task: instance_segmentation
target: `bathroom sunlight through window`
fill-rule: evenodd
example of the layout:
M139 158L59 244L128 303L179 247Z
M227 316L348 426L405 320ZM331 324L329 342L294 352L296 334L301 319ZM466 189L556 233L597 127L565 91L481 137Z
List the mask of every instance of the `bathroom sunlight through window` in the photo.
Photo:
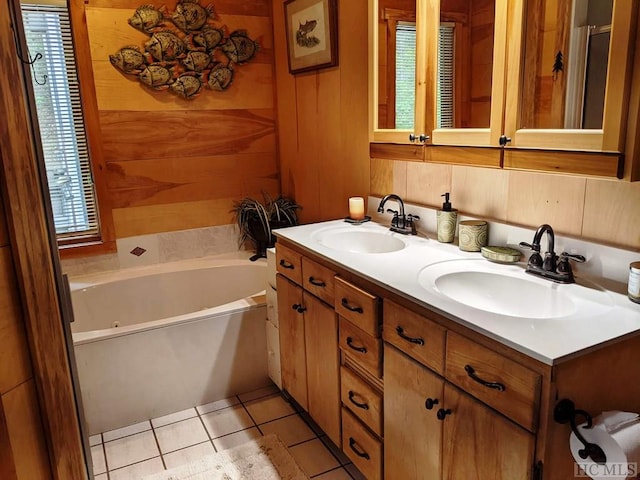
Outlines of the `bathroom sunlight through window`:
M34 63L32 71L33 88L40 131L40 139L43 151L56 234L59 240L69 237L90 236L99 233L98 215L77 75L68 9L66 3L49 5L23 3L21 7L27 44L32 59L40 52L43 57Z
M416 44L416 28L415 23L399 22L396 28L396 104L395 109L396 113L395 126L396 129L412 129L414 124L415 108L415 92Z
M396 82L395 129L412 129L414 124L415 108L416 49L416 25L412 22L398 22L396 29ZM454 100L453 96L454 80L454 60L455 56L454 25L448 23L440 25L438 56L437 107L437 128L454 127Z

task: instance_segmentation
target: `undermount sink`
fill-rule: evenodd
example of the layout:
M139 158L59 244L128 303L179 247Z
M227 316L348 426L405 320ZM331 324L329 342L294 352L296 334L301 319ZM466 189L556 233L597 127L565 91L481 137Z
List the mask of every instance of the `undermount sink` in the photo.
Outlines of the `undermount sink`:
M477 309L505 316L534 319L549 319L569 316L583 311L590 314L607 310L613 305L610 296L596 285L584 283L564 285L526 274L522 266L493 264L484 260L470 260L466 259L440 262L424 268L418 275L419 284L427 290L434 291L455 302Z
M401 239L397 237L389 231L365 228L358 226L349 225L345 227L331 228L321 230L315 233L313 237L318 243L332 249L337 250L354 253L360 253L373 254L395 252L403 249L407 246Z

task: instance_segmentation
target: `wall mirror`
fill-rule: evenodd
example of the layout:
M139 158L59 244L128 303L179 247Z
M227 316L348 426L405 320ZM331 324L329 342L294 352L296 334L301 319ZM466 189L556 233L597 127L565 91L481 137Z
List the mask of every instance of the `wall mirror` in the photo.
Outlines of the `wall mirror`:
M613 0L527 0L524 14L524 47L520 128L531 129L603 129L603 121L613 6Z
M380 129L416 131L422 115L435 113L434 128L490 128L491 111L495 13L495 0L444 0L427 5L425 1L395 0L378 0L376 5L377 27L376 103L377 121L374 128ZM425 105L420 104L418 89L423 85L418 76L434 74L427 59L436 58L437 70L434 92L426 91ZM438 29L435 40L430 40L429 32L434 25ZM423 49L433 48L433 52L419 53ZM421 44L417 38L425 39L427 45ZM439 26L431 19L439 17ZM431 97L435 99L435 106L430 101Z
M397 129L413 131L416 112L415 94L416 86L416 0L377 0L377 24L378 28L377 57L378 61L377 70L377 129Z
M495 16L495 0L442 0L440 4L440 26L438 42L438 71L436 101L436 128L490 128L491 110Z

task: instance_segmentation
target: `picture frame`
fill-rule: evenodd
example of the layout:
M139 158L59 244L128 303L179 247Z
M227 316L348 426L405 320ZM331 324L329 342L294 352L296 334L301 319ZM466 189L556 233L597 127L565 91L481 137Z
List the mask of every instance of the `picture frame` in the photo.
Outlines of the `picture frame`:
M285 24L289 70L291 74L296 74L338 65L337 0L287 0L284 4Z

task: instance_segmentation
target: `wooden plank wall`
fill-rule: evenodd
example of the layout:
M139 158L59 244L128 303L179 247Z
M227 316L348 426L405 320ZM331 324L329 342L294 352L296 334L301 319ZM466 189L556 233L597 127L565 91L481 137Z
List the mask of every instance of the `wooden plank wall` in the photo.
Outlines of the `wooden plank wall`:
M5 218L4 209L0 200L0 437L0 477L4 480L31 479L36 480L52 478L34 381L22 311Z
M278 106L279 149L282 189L284 194L293 196L302 207L300 212L301 222L312 222L347 216L349 196L367 196L369 191L368 118L368 59L367 0L338 0L339 66L294 76L289 73L285 32L283 0L273 0L276 78Z
M2 195L0 209L0 479L32 479L81 480L86 478L86 469L68 360L53 264L52 251L42 195L41 179L34 151L27 102L26 84L16 42L16 26L21 24L19 1L0 2L0 84L13 87L0 89L0 188Z
M232 202L247 195L260 196L263 191L273 196L280 192L276 142L271 5L270 0L213 0L217 25L226 25L229 32L243 28L261 44L256 57L245 65L236 66L233 84L226 92L216 92L206 89L194 100L184 100L168 92L148 90L132 76L124 75L110 64L109 56L128 44L142 47L148 37L126 23L137 7L148 2L137 0L87 0L85 9L106 167L108 195L112 204L116 238L232 223ZM172 2L152 2L173 10L176 3Z

